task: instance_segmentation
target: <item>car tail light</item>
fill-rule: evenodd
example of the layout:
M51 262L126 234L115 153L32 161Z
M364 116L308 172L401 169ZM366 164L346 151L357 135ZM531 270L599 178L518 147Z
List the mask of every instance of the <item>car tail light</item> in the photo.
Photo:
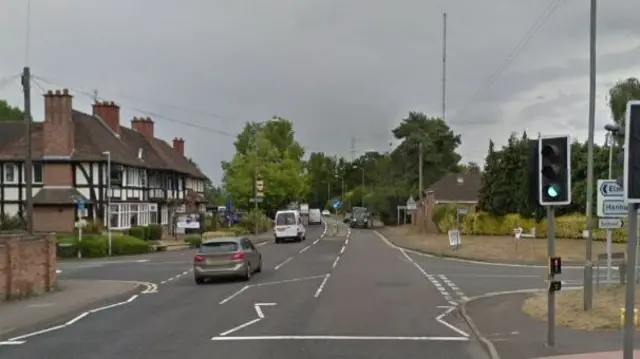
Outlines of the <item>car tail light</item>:
M241 260L245 258L245 253L243 252L236 252L238 253L234 253L231 257L231 260Z
M197 263L203 262L205 261L205 257L199 254L196 254L194 257L194 262Z

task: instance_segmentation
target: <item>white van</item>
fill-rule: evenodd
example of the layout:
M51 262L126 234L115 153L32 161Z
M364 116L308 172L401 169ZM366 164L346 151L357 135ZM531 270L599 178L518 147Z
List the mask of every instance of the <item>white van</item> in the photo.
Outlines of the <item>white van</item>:
M317 225L322 224L322 214L320 210L321 209L310 209L309 214L309 225Z
M301 241L306 239L306 229L302 223L300 213L296 210L281 210L276 213L275 218L274 234L275 236L275 243L281 243L287 240Z

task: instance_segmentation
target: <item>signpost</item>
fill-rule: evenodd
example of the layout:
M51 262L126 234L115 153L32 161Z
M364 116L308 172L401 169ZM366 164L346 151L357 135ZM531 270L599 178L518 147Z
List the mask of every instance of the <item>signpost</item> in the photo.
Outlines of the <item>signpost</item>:
M339 230L338 213L338 209L341 208L342 204L342 202L341 201L336 199L336 200L333 201L333 207L335 211L336 216L335 221L336 230L336 234L338 234Z
M409 211L416 211L417 209L417 204L414 198L412 196L407 200L406 205L406 209Z
M78 229L78 244L77 255L78 259L82 258L81 246L82 238L82 233L83 227L87 224L83 217L86 217L86 204L83 198L76 200L77 214L78 212L76 225Z
M629 212L628 206L624 198L624 190L621 188L616 179L610 179L608 180L602 179L597 181L597 214L599 218L599 228L603 229L607 229L606 238L607 268L607 280L612 280L612 234L611 229L623 228L624 222L621 218L627 217Z

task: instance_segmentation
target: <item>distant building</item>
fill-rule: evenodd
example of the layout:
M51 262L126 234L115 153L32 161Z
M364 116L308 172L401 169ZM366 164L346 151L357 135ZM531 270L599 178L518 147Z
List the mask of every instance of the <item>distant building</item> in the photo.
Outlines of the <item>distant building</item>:
M169 225L169 204L179 203L188 197L198 208L187 209L182 206L181 211L205 210L203 193L206 176L185 157L185 141L174 137L172 146L154 136L154 122L149 118L135 118L131 120L131 128L120 126L120 108L114 102L100 102L93 105L93 115L73 110L71 94L66 90L45 93L45 122L34 122L32 128L34 227L36 231L71 232L77 217L75 201L82 200L87 203L88 219L101 218L105 224L110 221L112 229L126 229L132 226L146 226L150 224ZM0 126L0 214L24 216L25 200L25 180L24 163L26 152L24 122L2 122ZM111 196L111 218L106 218L107 196ZM107 185L110 178L113 183L122 182L112 186L112 193L108 193ZM112 171L107 173L109 152Z

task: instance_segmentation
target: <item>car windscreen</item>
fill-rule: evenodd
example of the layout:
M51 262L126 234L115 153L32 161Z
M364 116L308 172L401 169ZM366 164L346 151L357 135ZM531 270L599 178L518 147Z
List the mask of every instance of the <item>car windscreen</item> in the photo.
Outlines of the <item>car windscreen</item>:
M209 243L202 243L199 252L202 253L216 253L235 252L240 248L236 242L211 242Z
M284 212L286 213L281 213L277 215L276 221L276 225L296 225L296 217L294 213L288 212Z

